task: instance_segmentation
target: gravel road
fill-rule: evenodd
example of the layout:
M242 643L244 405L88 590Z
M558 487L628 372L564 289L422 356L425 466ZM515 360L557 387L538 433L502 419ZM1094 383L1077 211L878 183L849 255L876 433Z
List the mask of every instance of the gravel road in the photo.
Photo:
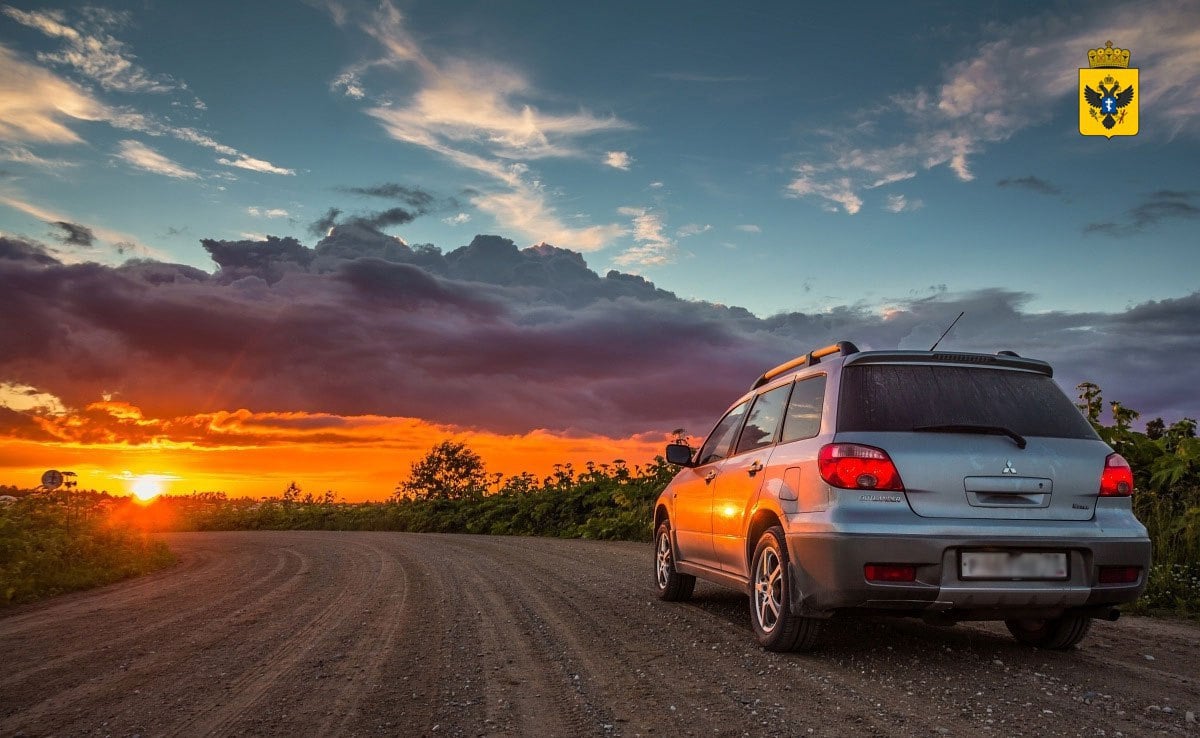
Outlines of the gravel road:
M1075 652L1044 652L1017 646L1000 626L970 624L946 629L897 619L833 622L823 650L808 655L761 652L751 638L745 597L702 583L690 604L667 604L653 598L650 545L542 539L384 533L250 532L170 535L181 563L156 575L8 611L0 619L0 735L527 735L532 736L615 735L1134 735L1191 733L1200 709L1200 627L1187 623L1137 618L1098 624Z

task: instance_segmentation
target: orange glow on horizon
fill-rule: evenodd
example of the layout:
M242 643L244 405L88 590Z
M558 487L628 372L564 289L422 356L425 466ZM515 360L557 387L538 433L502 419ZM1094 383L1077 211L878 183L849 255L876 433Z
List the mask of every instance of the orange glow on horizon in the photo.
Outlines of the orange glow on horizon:
M0 483L32 488L46 469L67 467L78 472L79 488L103 490L147 500L164 493L177 495L221 491L232 497L279 496L293 480L307 493L319 495L330 489L343 501L385 501L408 474L411 465L442 439L464 442L484 459L488 473L512 476L527 471L542 478L553 473L555 465L569 463L582 473L588 460L603 465L623 458L630 466L643 465L662 453L669 434L650 433L624 438L594 435L573 436L537 430L522 434L502 434L435 424L413 418L378 416L340 416L317 413L262 413L240 410L164 419L145 418L138 408L122 403L97 403L78 413L36 418L49 440L0 436Z

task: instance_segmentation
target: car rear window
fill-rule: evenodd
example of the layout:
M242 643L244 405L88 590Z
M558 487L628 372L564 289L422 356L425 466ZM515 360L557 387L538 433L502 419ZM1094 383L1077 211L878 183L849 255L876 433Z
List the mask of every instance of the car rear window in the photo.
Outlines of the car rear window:
M837 428L841 431L910 431L916 427L960 424L1002 426L1024 436L1093 439L1098 438L1091 426L1050 377L1029 372L989 368L936 365L902 365L872 364L847 366L842 373Z

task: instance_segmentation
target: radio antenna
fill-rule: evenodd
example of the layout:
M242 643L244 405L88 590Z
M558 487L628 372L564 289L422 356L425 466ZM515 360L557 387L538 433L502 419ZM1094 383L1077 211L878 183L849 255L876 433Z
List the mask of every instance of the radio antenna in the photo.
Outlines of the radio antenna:
M935 350L937 346L946 336L958 321L965 314L965 310L959 314L928 351L932 351Z

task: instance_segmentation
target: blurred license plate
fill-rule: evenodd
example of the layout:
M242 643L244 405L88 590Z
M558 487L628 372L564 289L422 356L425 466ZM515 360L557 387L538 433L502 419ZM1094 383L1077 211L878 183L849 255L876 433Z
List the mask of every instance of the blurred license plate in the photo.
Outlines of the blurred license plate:
M962 552L960 561L961 579L979 579L1062 580L1068 579L1067 553L1036 552Z

